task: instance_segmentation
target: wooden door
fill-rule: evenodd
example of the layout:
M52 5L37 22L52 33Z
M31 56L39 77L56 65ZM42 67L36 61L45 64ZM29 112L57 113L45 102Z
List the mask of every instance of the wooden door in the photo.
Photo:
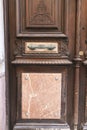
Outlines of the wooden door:
M9 114L10 126L9 130L58 130L67 129L65 130L75 129L85 128L84 124L86 115L86 102L85 98L86 92L85 94L86 88L86 73L85 75L87 61L85 56L84 58L84 52L87 53L85 44L87 29L86 15L85 11L87 10L86 7L87 2L84 0L84 2L80 0L8 0L7 6L8 8L8 42L7 46L9 52L8 56L9 66L9 94L10 98L9 105L10 110Z

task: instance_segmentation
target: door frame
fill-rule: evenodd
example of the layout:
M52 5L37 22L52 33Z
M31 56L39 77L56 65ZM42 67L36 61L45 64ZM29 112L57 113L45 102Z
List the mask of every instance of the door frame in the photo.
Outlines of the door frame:
M3 0L3 7L4 21L4 38L5 52L5 91L6 91L5 95L6 105L5 103L6 111L6 128L5 126L6 130L9 130L10 126L9 128L10 124L10 118L9 114L10 114L9 99L10 98L9 93L9 59L8 61L9 57L9 50L8 52L9 48L8 50L9 46L8 48L9 44L9 33L8 18L8 9L9 1L7 0Z

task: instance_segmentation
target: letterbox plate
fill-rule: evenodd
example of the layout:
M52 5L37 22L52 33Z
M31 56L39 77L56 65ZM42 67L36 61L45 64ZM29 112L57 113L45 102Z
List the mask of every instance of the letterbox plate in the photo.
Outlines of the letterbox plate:
M58 53L58 43L56 42L25 42L25 54L32 53Z

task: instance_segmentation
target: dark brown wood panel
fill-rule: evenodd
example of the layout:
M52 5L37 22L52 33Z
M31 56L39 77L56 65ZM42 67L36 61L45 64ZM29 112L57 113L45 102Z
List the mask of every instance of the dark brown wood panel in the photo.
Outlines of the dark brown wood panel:
M45 1L39 0L40 1L36 0L26 0L26 27L28 28L32 28L30 27L34 28L35 27L39 28L43 28L47 27L46 28L50 27L50 28L54 27L52 28L57 28L58 30L58 23L61 23L61 17L58 18L58 16L61 14L58 14L62 11L58 9L61 9L61 4L60 2L62 1L53 0L49 0Z
M64 30L65 26L65 19L67 19L67 15L65 14L66 12L67 6L66 2L63 1L65 0L49 0L45 1L41 0L16 0L16 16L17 24L16 22L17 26L17 36L31 36L28 34L33 34L36 32L40 34L42 31L43 35L44 33L51 34L49 33L53 34L53 33L58 36L59 33L59 36L65 36Z

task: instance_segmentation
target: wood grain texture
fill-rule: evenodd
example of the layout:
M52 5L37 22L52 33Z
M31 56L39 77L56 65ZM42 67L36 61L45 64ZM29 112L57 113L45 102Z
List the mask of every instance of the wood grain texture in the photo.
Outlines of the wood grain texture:
M49 28L47 27L53 27L51 26L57 27L58 23L58 21L61 19L57 19L58 15L57 12L57 4L58 6L58 14L59 12L60 1L54 0L46 0L48 1L40 0L26 0L26 27L34 27L32 28L37 27L45 27Z
M25 0L25 1L23 0L19 1L21 0L16 0L16 20L17 24L16 22L17 28L16 27L17 36L19 37L24 36L22 37L29 36L27 37L31 36L35 36L34 33L35 32L37 32L38 35L36 36L40 37L42 31L42 35L44 36L44 32L50 36L50 32L52 35L54 32L55 37L58 36L58 37L63 36L61 37L65 36L64 31L64 25L65 27L63 20L64 22L65 18L64 12L66 8L65 5L67 6L67 4L65 4L63 0L46 0L48 1L42 0ZM40 31L38 30L39 28L40 30Z
M75 55L76 53L75 57L74 62L75 60L75 78L74 93L74 129L78 129L79 125L79 98L80 94L79 96L80 88L80 66L82 59L81 59L79 54L80 50L80 37L81 33L80 29L81 23L81 0L77 0L77 4L76 17L77 18L76 21L76 47L75 45L76 49Z

